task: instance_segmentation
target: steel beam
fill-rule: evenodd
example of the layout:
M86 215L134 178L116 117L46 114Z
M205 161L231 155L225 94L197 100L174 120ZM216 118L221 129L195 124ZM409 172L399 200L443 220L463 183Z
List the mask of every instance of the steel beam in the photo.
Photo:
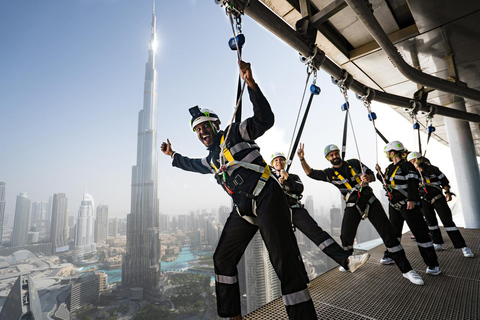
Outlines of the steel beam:
M301 37L297 33L294 29L262 3L258 0L249 0L249 6L245 9L245 13L258 23L263 26L298 52L307 57L311 56L314 50L315 45L308 43ZM422 107L419 111L430 112L430 106L437 107L437 114L462 120L480 123L480 115L432 104L428 104ZM317 48L317 54L313 60L314 63L336 79L341 79L344 74L342 70L336 63L325 57L324 53L321 49ZM376 90L372 88L375 92L374 101L387 104L401 107L411 109L411 98L404 97ZM349 89L362 96L366 94L368 87L355 79ZM235 0L241 2L243 0Z

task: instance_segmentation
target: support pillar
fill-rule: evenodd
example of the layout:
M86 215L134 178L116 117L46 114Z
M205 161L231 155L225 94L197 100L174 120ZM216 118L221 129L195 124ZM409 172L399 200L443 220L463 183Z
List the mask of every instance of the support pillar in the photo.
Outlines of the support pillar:
M480 177L479 167L472 135L469 124L469 122L446 117L445 122L448 139L451 152L454 162L454 166L458 187L458 192L461 204L465 222L465 228L480 229L480 188L478 188L478 184ZM455 102L451 103L448 107L453 109L466 111L465 102L463 98L455 97Z

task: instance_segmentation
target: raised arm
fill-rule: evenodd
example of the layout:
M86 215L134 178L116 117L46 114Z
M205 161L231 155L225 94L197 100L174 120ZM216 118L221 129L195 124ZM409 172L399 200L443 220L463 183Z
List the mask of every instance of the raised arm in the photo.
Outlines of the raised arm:
M172 166L177 167L186 171L197 172L197 173L206 174L214 173L214 170L210 166L207 158L199 159L194 159L187 157L183 156L173 150L170 142L167 138L167 142L163 142L161 146L161 150L164 154L169 156L173 159Z
M249 96L253 106L254 113L252 117L248 118L241 123L239 127L240 134L245 141L252 141L261 136L274 125L274 115L268 102L253 78L250 63L239 61L240 72L248 87Z

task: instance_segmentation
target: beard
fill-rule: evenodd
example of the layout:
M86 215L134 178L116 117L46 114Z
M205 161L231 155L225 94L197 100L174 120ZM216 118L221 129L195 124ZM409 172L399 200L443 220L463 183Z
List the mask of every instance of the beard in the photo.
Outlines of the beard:
M342 160L339 158L335 158L337 159L334 159L330 161L332 165L337 165L341 164Z

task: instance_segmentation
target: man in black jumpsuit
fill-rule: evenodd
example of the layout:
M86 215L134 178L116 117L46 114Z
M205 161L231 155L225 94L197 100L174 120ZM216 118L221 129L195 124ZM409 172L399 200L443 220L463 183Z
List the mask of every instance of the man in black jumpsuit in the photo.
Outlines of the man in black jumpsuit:
M440 218L455 248L462 248L462 252L464 256L470 258L475 256L466 245L465 241L452 219L452 212L447 202L452 200L452 194L450 190L449 181L446 176L442 173L438 167L432 165L428 162L424 162L424 157L418 152L411 152L407 158L416 168L419 171L421 182L419 190L422 201L422 208L434 245L436 251L444 250L442 245L444 242L438 224L435 212L436 211ZM445 195L441 192L445 190Z
M356 159L345 161L341 159L339 147L331 144L327 146L324 151L325 157L332 163L332 167L324 170L314 170L307 163L304 156L304 145L301 143L297 153L305 172L310 178L331 183L337 187L344 197L346 204L344 215L341 228L341 240L344 248L353 252L353 246L359 223L363 219L368 218L381 237L388 250L404 277L413 283L419 285L425 284L422 279L412 268L406 256L403 248L398 240L381 204L375 197L371 188L367 184L376 180L372 171L362 163Z
M428 232L428 228L423 216L421 209L420 195L418 190L419 182L417 171L413 165L401 156L405 149L402 143L398 141L392 141L385 146L384 150L391 164L387 167L383 178L380 174L381 168L377 165L378 172L377 176L385 182L385 187L388 194L390 204L389 209L390 220L397 238L401 239L404 221L406 221L412 233L415 237L421 255L427 267L426 273L432 275L439 275L441 272L436 254L430 237ZM388 250L385 254L384 259L390 258Z
M234 209L227 220L213 257L216 283L217 309L219 316L241 319L241 310L237 266L248 244L259 229L265 243L272 264L281 282L282 295L289 319L317 319L313 303L307 285L308 280L295 237L289 221L290 215L288 204L285 196L277 181L271 177L270 169L263 159L254 140L264 134L274 123L274 116L268 102L253 79L250 64L240 60L239 64L242 77L246 82L253 107L254 115L239 123L234 123L224 131L219 130L220 122L217 115L210 110L196 107L189 109L192 116L191 125L200 140L208 149L208 155L202 159L191 159L173 151L169 141L162 143L162 152L173 157L172 165L181 169L206 174L215 174L217 181L233 199Z
M292 224L303 233L323 251L331 258L339 264L343 271L349 270L350 272L354 272L368 260L370 254L366 253L358 256L353 256L351 252L343 249L340 246L328 233L324 231L310 215L301 202L302 195L304 187L299 176L291 173L287 173L285 169L286 165L286 159L282 152L274 152L271 163L273 167L275 176L281 185L285 193L292 212Z

